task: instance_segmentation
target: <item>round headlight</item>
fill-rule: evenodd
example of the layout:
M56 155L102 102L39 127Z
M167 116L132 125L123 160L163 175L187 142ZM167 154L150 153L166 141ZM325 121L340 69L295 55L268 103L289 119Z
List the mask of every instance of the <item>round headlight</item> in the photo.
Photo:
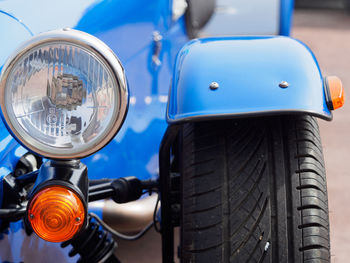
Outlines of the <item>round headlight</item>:
M25 146L31 150L43 156L56 159L68 159L85 157L99 150L113 138L123 123L128 108L128 93L124 71L120 62L116 56L103 42L88 34L74 30L57 30L38 35L25 44L5 65L2 71L0 83L1 101L1 109L7 125L16 138Z

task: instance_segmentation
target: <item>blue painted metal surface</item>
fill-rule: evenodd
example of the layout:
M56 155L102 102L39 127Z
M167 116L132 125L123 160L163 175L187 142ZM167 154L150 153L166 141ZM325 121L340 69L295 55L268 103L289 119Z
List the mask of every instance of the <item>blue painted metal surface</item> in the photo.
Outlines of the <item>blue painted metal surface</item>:
M35 34L59 28L69 27L84 31L97 37L109 45L118 56L124 65L129 84L131 99L129 105L129 111L123 127L116 137L103 149L82 161L88 166L90 179L105 177L113 178L132 175L144 179L158 176L158 152L161 139L167 126L165 118L167 100L175 59L178 52L188 39L185 33L184 19L182 18L175 22L171 20L171 11L172 1L157 0L147 1L141 0L123 1L119 0L107 1L84 0L74 1L65 0L56 2L48 1L40 1L13 0L0 2L0 9L21 21ZM11 223L9 229L0 236L0 261L19 262L24 260L30 262L46 262L50 260L54 262L75 262L77 258L69 259L67 250L62 250L58 244L49 243L37 238L34 234L28 237L22 228L22 222ZM0 177L8 174L18 160L17 155L23 154L25 150L16 143L0 120L0 149L5 148L0 153ZM162 36L162 48L158 58L162 63L158 66L151 62L154 49L153 34L157 30ZM7 39L3 39L0 46L9 45L14 51L24 41L30 37L30 33L23 34L20 40L20 30L12 30L18 40L11 42ZM4 61L10 54L9 49L1 58L0 70ZM4 36L8 34L6 24L0 24Z
M32 36L31 31L17 19L11 15L7 13L0 10L0 36L6 36L6 38L2 38L0 52L0 71L6 59L15 49L18 44L26 40Z
M299 41L286 37L225 37L194 40L185 46L178 55L174 74L167 115L168 122L176 122L204 118L212 118L264 114L276 114L286 112L308 112L326 119L331 119L332 116L326 105L323 87L323 81L319 67L315 58L309 49ZM214 91L209 88L212 82L217 82L220 87ZM289 82L289 88L280 88L279 84L283 81Z
M95 35L109 45L120 58L125 68L129 83L130 91L132 97L128 116L122 130L111 144L98 153L84 160L89 168L89 176L94 179L102 176L111 177L133 175L146 178L157 175L157 156L160 140L167 124L164 120L168 89L173 68L175 57L178 51L187 40L184 30L183 18L176 23L171 23L171 12L170 8L171 2L163 1L153 1L149 3L142 1L116 1L78 1L80 4L63 1L59 5L45 6L46 10L54 8L55 12L46 12L38 18L43 2L34 0L30 4L25 1L5 1L0 3L0 7L5 9L21 18L31 29L35 34L45 31L65 27L71 27ZM159 31L163 36L162 51L160 55L162 65L158 67L152 65L153 42L152 37L154 31ZM76 8L74 14L66 14L66 7L73 4ZM138 143L140 137L145 139L142 144ZM20 42L10 44L15 48ZM19 4L23 7L18 8Z
M0 35L7 37L2 39L1 43L0 54L0 72L8 55L13 52L17 45L21 42L31 37L32 33L22 22L10 14L4 11L0 11ZM20 157L27 152L23 147L19 146L12 136L10 135L1 119L0 120L0 182L2 181L1 178L11 172ZM2 195L0 194L0 206L2 201ZM0 192L2 191L2 183L0 183Z
M93 179L102 177L137 176L144 179L157 176L158 172L157 158L160 141L167 125L164 118L170 81L177 52L188 40L184 30L184 19L182 18L175 23L171 21L171 1L158 0L150 2L140 0L126 1L117 0L111 1L73 1L65 0L50 5L41 1L31 1L19 0L0 2L0 8L11 14L25 23L34 34L59 28L69 27L84 31L97 37L109 45L118 56L124 66L129 84L131 98L129 112L122 129L111 143L96 154L83 160L89 168L89 177ZM152 64L153 46L153 34L156 30L163 36L162 48L159 58L162 63L159 67ZM67 10L67 5L74 9L73 14L71 9ZM20 44L10 43L15 48ZM46 9L43 15L41 9Z
M294 0L281 0L280 9L280 30L279 34L281 35L288 36L290 35L291 28L292 26L293 16L294 4Z
M7 37L2 39L0 51L0 72L8 54L13 52L18 43L32 36L30 30L17 19L8 13L0 11L0 35ZM2 194L3 190L2 178L11 172L12 172L16 164L20 158L22 156L28 151L20 146L14 138L10 135L0 117L0 207L1 207L3 198ZM9 261L15 261L10 257L4 256L3 250L5 254L13 254L11 252L14 248L13 243L9 241L9 237L6 233L10 233L13 229L9 229L4 233L0 234L0 262ZM13 230L17 232L20 227L14 227ZM24 238L21 234L20 239Z

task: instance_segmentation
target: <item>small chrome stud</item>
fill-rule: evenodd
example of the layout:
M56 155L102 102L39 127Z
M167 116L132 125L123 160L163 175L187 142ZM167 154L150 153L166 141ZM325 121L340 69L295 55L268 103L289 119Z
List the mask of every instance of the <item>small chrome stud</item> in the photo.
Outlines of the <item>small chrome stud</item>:
M211 90L215 90L219 88L219 84L216 82L212 82L209 87Z
M283 82L280 82L279 87L281 88L285 88L289 87L289 83L285 81L281 81Z

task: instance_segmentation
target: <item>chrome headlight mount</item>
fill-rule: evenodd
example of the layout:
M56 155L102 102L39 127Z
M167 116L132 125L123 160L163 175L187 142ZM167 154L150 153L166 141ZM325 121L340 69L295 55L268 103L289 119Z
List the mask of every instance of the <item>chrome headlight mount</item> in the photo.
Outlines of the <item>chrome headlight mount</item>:
M122 125L127 113L129 94L124 70L117 56L100 40L86 33L70 29L64 29L47 32L37 35L24 44L4 65L0 79L0 100L3 118L9 130L22 145L41 156L53 159L79 159L92 154L106 145L116 134Z

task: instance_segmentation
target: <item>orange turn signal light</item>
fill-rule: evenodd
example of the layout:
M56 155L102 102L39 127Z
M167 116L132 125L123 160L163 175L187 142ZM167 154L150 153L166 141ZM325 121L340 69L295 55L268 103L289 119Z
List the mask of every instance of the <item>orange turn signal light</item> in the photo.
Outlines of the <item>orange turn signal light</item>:
M43 239L50 242L63 242L71 239L77 234L84 224L85 220L85 208L83 202L75 192L63 186L56 185L54 186L49 186L42 189L35 194L29 203L27 212L29 221L36 234Z
M327 76L325 80L327 95L327 104L329 109L332 110L338 109L344 105L345 98L344 95L344 89L341 81L338 77L334 76Z

